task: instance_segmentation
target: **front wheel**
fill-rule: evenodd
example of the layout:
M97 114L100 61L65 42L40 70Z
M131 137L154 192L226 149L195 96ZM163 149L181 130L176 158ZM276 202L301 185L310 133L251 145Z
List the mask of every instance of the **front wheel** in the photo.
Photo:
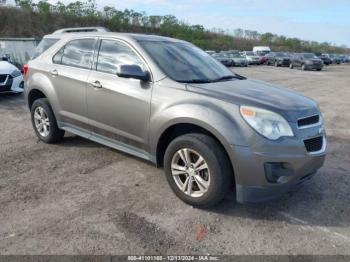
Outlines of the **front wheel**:
M189 134L178 137L170 143L165 153L164 160L164 164L167 180L174 193L183 201L193 206L202 207L207 207L212 206L220 202L225 196L230 188L233 184L233 178L232 169L228 159L223 149L215 139L209 136L201 134Z
M59 141L63 138L65 131L58 128L56 119L54 115L53 111L49 103L48 99L44 98L40 98L42 99L35 100L31 108L31 114L32 124L36 134L38 138L46 143L54 143Z

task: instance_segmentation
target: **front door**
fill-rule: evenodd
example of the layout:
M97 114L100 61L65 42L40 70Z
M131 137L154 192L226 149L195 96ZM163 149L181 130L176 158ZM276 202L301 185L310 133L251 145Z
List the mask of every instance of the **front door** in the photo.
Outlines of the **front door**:
M152 83L128 78L121 78L116 75L117 67L122 64L135 64L139 65L146 71L146 67L144 62L129 45L122 41L109 39L102 39L100 45L95 67L91 72L88 79L87 96L87 101L89 122L94 136L124 143L144 150L147 143L148 137Z

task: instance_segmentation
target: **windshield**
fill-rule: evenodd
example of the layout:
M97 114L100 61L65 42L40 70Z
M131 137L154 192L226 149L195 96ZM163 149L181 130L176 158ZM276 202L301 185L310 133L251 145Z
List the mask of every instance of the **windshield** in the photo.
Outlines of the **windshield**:
M236 77L232 72L212 57L200 49L189 43L166 41L138 40L140 44L165 74L172 79L179 82L210 82L224 78L232 78Z
M244 53L248 56L255 56L254 52L251 52L249 51Z
M309 53L305 53L304 55L303 53L303 57L307 59L309 59L316 58L314 54Z
M54 44L58 41L58 39L48 38L44 38L39 44L36 49L31 59L34 59L40 55L44 52Z

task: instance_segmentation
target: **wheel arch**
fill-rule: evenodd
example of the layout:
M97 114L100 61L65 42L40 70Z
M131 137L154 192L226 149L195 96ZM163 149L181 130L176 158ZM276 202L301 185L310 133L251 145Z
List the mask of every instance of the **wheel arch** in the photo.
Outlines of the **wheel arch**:
M41 90L37 88L34 88L30 90L27 97L27 103L30 110L32 106L35 101L36 100L42 98L48 98L46 94Z
M202 125L199 123L181 122L177 122L179 123L174 123L170 125L162 132L157 141L156 150L155 148L156 165L159 167L163 167L164 155L167 148L170 143L176 138L182 135L193 133L198 133L207 135L213 138L219 144L227 158L232 172L233 178L235 181L234 169L233 165L232 160L229 153L230 148L229 147L229 143L216 131L208 126Z

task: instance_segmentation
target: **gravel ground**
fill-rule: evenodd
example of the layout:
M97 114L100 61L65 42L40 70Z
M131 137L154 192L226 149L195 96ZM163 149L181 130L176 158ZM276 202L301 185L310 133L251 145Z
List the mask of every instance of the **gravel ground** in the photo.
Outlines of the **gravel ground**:
M30 117L21 95L0 95L0 254L209 254L350 254L350 89L350 66L327 66L323 72L309 72L264 66L233 69L238 73L252 78L269 81L298 91L318 101L324 114L329 145L329 152L325 165L314 178L276 202L256 205L240 205L235 203L233 198L227 199L216 208L208 210L193 209L174 196L167 184L163 171L146 162L81 138L68 134L62 143L55 145L47 145L37 140L31 126Z

